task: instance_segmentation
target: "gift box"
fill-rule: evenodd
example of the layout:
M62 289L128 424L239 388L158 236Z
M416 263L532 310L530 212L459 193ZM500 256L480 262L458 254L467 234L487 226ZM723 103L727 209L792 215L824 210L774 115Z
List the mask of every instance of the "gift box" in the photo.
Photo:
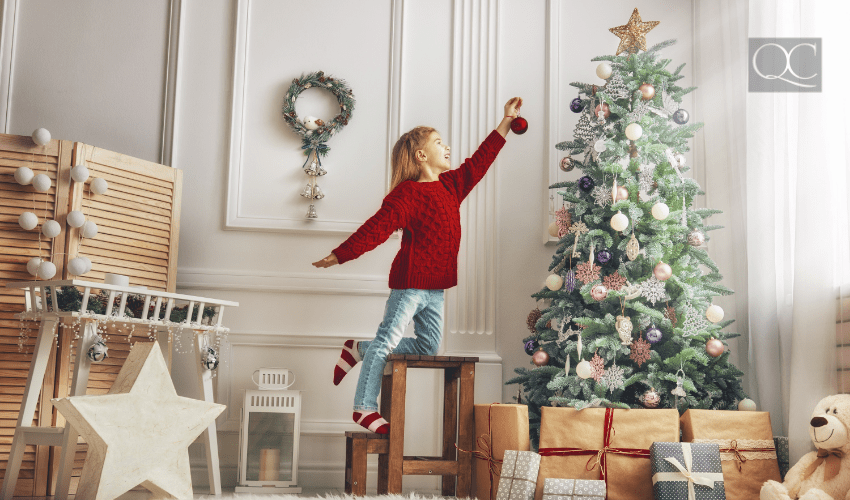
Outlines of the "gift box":
M600 480L563 479L557 478L546 478L544 481L543 500L604 500L606 495L606 486L604 481Z
M536 453L529 451L506 450L504 455L496 498L498 500L533 500L541 457Z
M781 477L783 481L790 467L790 453L788 437L774 436L774 445L776 449L777 458Z
M708 443L674 443L656 442L651 445L650 449L652 472L652 478L655 500L726 500L719 445Z
M518 404L496 404L476 404L474 410L476 443L474 452L472 493L471 497L480 500L488 500L495 498L499 480L499 468L506 450L530 451L528 406Z
M705 443L719 444L726 494L728 500L750 500L759 498L761 486L768 480L781 481L769 415L768 412L708 410L699 410L689 409L681 416L682 442Z
M679 440L679 415L676 409L633 409L589 408L578 411L572 408L542 407L541 411L540 444L541 463L535 498L542 500L545 478L561 478L565 476L581 479L605 480L608 500L653 500L649 447L654 442L675 442Z

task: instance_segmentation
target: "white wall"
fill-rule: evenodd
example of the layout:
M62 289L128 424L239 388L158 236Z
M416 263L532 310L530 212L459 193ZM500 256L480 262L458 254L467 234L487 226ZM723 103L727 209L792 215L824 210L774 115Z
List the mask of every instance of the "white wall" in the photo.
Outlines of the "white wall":
M173 145L162 127L170 119L166 94L171 3L164 0L143 5L86 0L67 7L60 0L19 2L6 132L24 134L44 125L60 138L80 140L157 162L173 146L173 166L183 169L185 180L178 277L180 291L240 301L240 308L229 311L224 322L234 330L216 380L218 400L230 406L219 421L223 483L234 485L241 391L251 386L250 374L260 366L286 366L298 374L297 388L305 390L300 481L306 487L342 487L345 430L352 428L349 417L357 370L336 388L329 381L342 340L374 336L387 295L386 278L399 242L396 238L347 265L319 271L309 266L346 238L345 223L360 223L378 208L387 182L387 152L400 133L420 123L437 127L453 147L455 162L471 153L502 116L502 105L511 95L525 98L522 113L531 123L528 134L510 137L492 170L463 207L464 242L460 260L461 285L447 296L447 322L443 352L479 355L475 398L480 402L508 401L517 391L501 383L530 361L521 348L526 316L535 305L529 295L540 288L555 246L545 245L547 185L561 176L550 162L550 129L559 140L569 139L576 117L566 107L575 94L569 81L595 81L593 56L614 51L618 40L607 28L626 23L634 5L619 0L607 3L604 12L590 14L564 1L557 22L550 23L545 0L372 0L368 2L251 0L247 20L245 61L233 57L239 1L183 0L179 22L179 52ZM316 204L320 220L304 224L307 203L298 194L306 182L297 138L278 116L282 97L293 76L320 69L348 80L358 101L351 123L329 142L328 175L318 180L328 195ZM408 454L432 454L438 451L440 384L433 373L417 373L408 392ZM647 38L652 43L675 37L681 42L664 55L690 64L690 4L653 0L641 6L642 19L662 22ZM180 393L191 395L196 354L177 353L174 375ZM326 96L305 94L298 104L298 113L326 116L330 108ZM240 111L243 155L232 158L233 109ZM196 486L207 482L200 449L192 449ZM561 108L550 109L546 76L551 68ZM546 59L550 24L560 41L558 58ZM436 489L436 479L405 479L408 488ZM233 81L244 88L233 107Z

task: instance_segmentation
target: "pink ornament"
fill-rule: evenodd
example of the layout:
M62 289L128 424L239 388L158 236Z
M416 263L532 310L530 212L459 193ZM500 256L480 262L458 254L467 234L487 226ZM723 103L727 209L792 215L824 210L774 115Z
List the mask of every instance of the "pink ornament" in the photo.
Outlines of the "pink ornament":
M600 284L595 286L591 289L591 297L596 300L600 301L604 300L607 296L608 292L607 288L604 285Z
M535 352L532 356L532 362L538 367L547 365L550 359L549 354L545 351L541 349Z
M711 356L716 358L723 354L725 350L725 346L719 339L712 338L706 342L706 352Z
M667 264L663 262L659 262L654 269L654 276L660 281L665 281L669 279L672 275L672 271L671 267Z

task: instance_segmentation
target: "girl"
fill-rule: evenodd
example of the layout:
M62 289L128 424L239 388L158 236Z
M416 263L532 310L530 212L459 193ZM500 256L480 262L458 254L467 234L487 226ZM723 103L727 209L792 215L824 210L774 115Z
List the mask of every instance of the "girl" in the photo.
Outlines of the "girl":
M495 131L491 132L474 154L455 170L450 167L450 148L432 127L416 127L402 136L393 147L391 192L384 198L381 209L326 258L312 264L316 267L323 268L352 260L382 244L398 227L403 229L401 249L393 261L389 278L390 296L387 302L383 319L373 341L346 341L334 371L334 384L338 385L346 374L359 362L363 361L355 396L353 420L370 431L382 434L389 433L389 424L378 412L377 398L380 390L383 371L388 353L430 355L436 354L442 338L444 290L457 285L457 258L461 234L459 205L485 174L504 144L511 122L518 114L523 99L514 96L505 105L503 118ZM404 330L412 319L415 324L415 338L403 338Z

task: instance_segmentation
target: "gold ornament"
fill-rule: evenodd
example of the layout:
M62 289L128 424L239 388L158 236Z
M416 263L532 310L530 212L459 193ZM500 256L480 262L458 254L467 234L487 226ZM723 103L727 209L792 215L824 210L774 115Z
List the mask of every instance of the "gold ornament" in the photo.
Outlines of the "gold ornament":
M639 243L633 232L631 238L627 244L626 249L626 253L628 258L633 261L639 256L640 248Z
M642 22L638 9L639 8L635 8L627 24L608 29L620 38L620 42L615 55L625 52L632 54L640 50L647 51L645 34L659 24L660 21Z
M633 325L629 317L620 315L616 317L616 321L615 326L620 338L622 345L627 346L632 343L632 335Z

